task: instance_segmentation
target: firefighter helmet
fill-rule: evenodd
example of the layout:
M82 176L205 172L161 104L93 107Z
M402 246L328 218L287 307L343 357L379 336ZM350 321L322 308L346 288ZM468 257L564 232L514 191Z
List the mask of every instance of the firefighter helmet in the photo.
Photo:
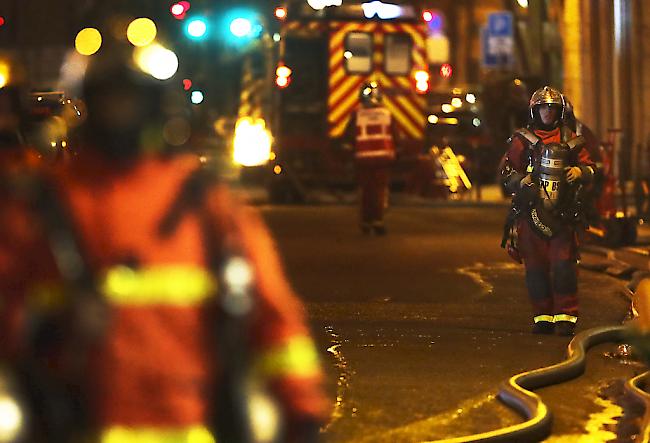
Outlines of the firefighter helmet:
M364 84L361 88L359 94L360 101L364 107L375 107L381 105L383 95L381 91L377 82L373 81Z
M534 120L539 119L538 110L541 105L555 106L558 110L558 115L554 125L563 120L565 111L566 104L565 99L562 93L556 89L549 86L544 86L534 92L529 102L530 118Z
M83 100L87 110L87 118L84 136L92 147L113 158L127 158L137 156L144 144L151 146L162 131L162 123L164 119L164 100L167 90L165 82L156 79L135 67L129 48L117 46L94 56L90 61L85 73L81 87Z

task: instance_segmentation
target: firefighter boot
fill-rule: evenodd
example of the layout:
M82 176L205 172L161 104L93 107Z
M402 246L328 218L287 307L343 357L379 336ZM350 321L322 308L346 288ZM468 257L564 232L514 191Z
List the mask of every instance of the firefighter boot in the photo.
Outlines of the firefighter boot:
M570 321L559 321L557 322L556 323L556 331L558 335L563 336L574 336L575 332L576 324Z
M384 224L383 221L374 221L372 225L373 232L378 236L382 236L386 235L387 232Z
M539 334L550 335L554 333L554 328L555 326L553 322L547 321L539 321L535 322L532 328L532 333L535 334Z

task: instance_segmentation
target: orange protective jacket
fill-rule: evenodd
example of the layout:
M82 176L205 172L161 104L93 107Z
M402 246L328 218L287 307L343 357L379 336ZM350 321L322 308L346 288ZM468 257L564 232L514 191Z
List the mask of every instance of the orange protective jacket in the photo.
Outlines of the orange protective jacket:
M70 214L89 266L99 279L98 287L110 308L110 321L107 335L91 353L88 377L95 419L103 429L117 426L178 428L205 424L213 399L207 398L219 367L211 339L215 321L205 303L212 297L219 297L219 284L207 270L206 236L196 211L186 210L170 236L160 236L157 231L162 219L169 212L187 179L201 166L194 156L170 158L149 157L127 166L119 166L86 152L70 163L55 169L49 181ZM239 251L253 271L254 302L250 330L250 352L259 374L264 377L288 417L322 419L326 406L320 384L322 377L315 350L305 323L304 309L285 278L271 238L257 213L234 199L224 185L216 184L208 188L200 206L209 216L214 247ZM0 351L5 358L15 358L26 351L25 328L30 309L43 300L52 301L52 295L44 296L36 290L58 280L58 274L46 238L41 218L23 202L17 200L0 205Z

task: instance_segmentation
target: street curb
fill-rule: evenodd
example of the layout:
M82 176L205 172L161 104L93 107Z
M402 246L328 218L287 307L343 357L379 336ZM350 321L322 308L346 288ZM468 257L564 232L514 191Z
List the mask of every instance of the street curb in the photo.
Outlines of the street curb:
M622 249L614 249L592 244L580 245L581 253L591 254L595 256L604 258L600 262L580 263L581 267L592 271L605 273L609 275L626 281L626 296L631 300L640 281L646 278L650 277L650 259L644 255L638 255L633 251Z

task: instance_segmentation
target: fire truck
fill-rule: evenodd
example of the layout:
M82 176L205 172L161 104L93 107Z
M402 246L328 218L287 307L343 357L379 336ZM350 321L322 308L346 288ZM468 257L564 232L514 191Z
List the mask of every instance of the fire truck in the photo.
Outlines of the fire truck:
M302 201L311 189L321 188L330 190L352 188L354 184L353 154L344 146L351 142L344 137L350 116L359 105L359 90L365 82L376 81L382 90L384 104L392 114L398 126L398 159L395 166L392 186L407 189L421 178L416 176L424 170L418 164L426 150L424 135L427 120L426 96L430 88L429 65L427 58L428 23L422 11L408 3L391 4L378 1L349 2L316 10L303 0L289 3L279 13L279 33L275 35L272 56L265 57L272 67L270 73L257 75L266 77L267 84L274 81L269 95L265 97L260 86L257 93L247 93L247 84L255 85L254 75L244 69L241 105L247 110L240 117L251 112L251 96L257 96L269 117L265 119L274 139L267 185L272 201Z

